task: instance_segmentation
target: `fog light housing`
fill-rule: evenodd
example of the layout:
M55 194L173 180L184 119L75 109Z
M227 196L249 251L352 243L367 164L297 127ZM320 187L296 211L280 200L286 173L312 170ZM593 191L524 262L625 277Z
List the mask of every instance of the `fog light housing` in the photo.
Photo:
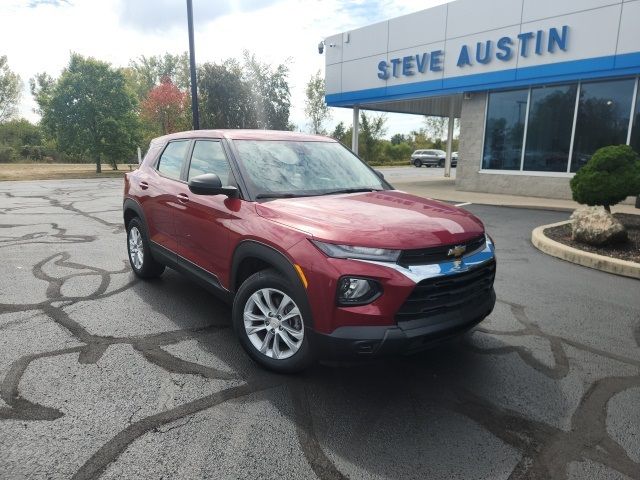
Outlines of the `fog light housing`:
M364 305L370 303L380 296L382 292L382 288L378 282L372 279L346 276L340 278L338 282L337 293L337 304L343 306L349 306Z

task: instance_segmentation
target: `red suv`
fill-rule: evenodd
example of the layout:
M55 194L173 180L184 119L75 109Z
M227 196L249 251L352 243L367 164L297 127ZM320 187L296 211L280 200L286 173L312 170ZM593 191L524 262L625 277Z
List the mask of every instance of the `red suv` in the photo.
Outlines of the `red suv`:
M493 286L496 266L493 243L476 216L458 208L398 191L345 147L330 138L289 132L232 130L202 130L174 134L154 139L139 169L126 175L123 206L129 256L133 271L141 278L158 277L167 266L184 273L233 304L232 323L242 346L255 361L272 370L290 373L307 367L314 358L346 354L373 355L421 350L436 341L462 333L477 324L491 312L496 301Z

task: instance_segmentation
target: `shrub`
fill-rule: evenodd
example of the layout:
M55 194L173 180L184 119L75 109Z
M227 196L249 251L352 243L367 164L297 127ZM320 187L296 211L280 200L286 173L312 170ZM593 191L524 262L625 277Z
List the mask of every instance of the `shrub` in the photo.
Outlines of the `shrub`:
M630 196L640 194L640 156L630 147L626 145L604 147L597 150L585 166L578 170L570 183L573 199L582 204L593 205L602 205L610 213L610 206L616 204Z
M405 160L408 162L411 155L412 151L411 147L406 143L394 144L389 143L384 145L384 155L388 158L393 161Z
M46 150L44 146L38 145L24 145L21 149L20 153L22 157L29 159L38 161L42 160L45 155Z
M12 162L15 158L15 150L11 147L4 145L0 145L0 163L7 163Z

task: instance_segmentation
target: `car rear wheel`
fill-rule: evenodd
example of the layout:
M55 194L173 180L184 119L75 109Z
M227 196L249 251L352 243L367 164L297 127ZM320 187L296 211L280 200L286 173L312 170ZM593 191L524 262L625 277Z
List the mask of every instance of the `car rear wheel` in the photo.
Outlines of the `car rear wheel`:
M159 277L163 273L165 266L159 263L152 257L146 232L141 221L137 218L133 218L127 226L127 244L129 260L133 271L138 277L146 279Z
M413 161L414 166L418 168L422 166L422 162L419 160L417 159Z
M291 373L303 370L311 363L313 359L299 299L288 281L274 270L263 270L249 277L238 290L233 307L233 326L242 346L252 359L265 368L282 373Z
M442 159L438 161L438 167L443 168L445 165L445 161L446 160Z

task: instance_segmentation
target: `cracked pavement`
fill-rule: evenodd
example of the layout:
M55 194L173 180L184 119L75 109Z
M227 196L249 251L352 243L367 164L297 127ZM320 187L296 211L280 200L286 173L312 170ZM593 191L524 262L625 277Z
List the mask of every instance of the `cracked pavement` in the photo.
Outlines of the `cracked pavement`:
M568 218L566 213L470 205L466 208L482 218L497 244L496 310L478 328L459 340L413 357L323 363L298 376L279 376L260 369L249 360L231 333L229 307L170 269L160 280L146 283L135 279L128 266L121 210L122 180L67 180L69 181L0 182L0 479L303 478L340 479L468 478L487 479L640 479L640 283L563 262L540 253L529 244L531 228Z

